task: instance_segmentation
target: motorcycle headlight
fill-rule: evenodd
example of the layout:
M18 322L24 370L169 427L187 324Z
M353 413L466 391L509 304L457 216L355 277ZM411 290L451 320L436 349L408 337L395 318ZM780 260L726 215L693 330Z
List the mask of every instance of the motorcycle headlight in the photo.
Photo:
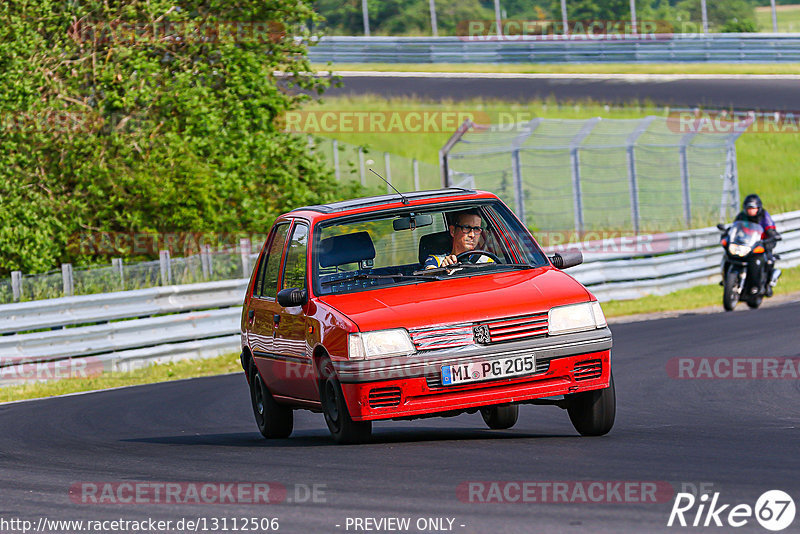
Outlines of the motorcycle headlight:
M747 256L751 252L751 248L744 245L740 245L731 243L728 247L729 252L733 255L742 257Z
M549 335L555 335L588 330L599 328L603 328L608 325L598 301L590 302L551 308L548 315L548 331Z
M414 353L415 349L408 333L405 329L392 329L359 333L350 333L349 338L349 358L356 360L370 359L406 355Z

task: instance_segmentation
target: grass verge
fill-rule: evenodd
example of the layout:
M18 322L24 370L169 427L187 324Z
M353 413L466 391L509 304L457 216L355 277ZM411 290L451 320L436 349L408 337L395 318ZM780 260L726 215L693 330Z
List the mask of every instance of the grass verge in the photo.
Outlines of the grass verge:
M314 64L314 71L368 71L391 72L448 72L503 73L570 74L710 74L721 75L764 74L769 75L800 74L800 63L727 63L689 62L689 63L581 63L560 64L537 63L512 64L470 63L400 64L372 63L354 63ZM772 27L770 17L769 28Z
M638 299L626 301L609 301L602 304L604 312L607 317L618 317L637 314L696 309L712 306L717 306L722 310L722 288L716 284L711 284L685 289L661 296L649 296ZM800 291L800 266L789 269L784 269L781 278L775 288L775 295L787 294Z
M72 378L47 382L40 382L0 388L0 402L4 402L56 396L72 393L136 385L170 381L203 376L210 376L242 371L238 354L233 353L212 358L152 365L135 371L107 373L94 377L86 378Z

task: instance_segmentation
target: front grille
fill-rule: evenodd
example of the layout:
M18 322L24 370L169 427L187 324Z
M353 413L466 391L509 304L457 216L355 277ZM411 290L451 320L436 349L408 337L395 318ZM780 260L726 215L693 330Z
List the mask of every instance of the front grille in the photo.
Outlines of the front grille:
M505 342L522 340L546 336L548 329L548 312L515 317L495 319L478 323L463 323L413 329L408 330L417 351L424 351L463 346L471 344L491 345Z
M426 381L429 388L432 389L443 387L441 380L441 372L436 374L426 375ZM536 359L536 370L534 374L539 374L547 372L549 369L550 363L550 359ZM497 380L503 380L519 378L519 375L514 377L506 377ZM480 382L472 382L476 384Z
M389 387L387 388L375 388L370 390L369 395L369 407L374 408L396 406L400 404L401 398L401 390L397 387Z
M488 326L492 344L501 342L533 338L546 335L548 330L548 312L524 316L491 321L484 323Z
M575 381L587 380L600 377L602 373L602 360L596 359L576 363L573 370L574 378Z
M437 349L461 346L473 343L473 338L472 323L462 323L462 324L438 326L436 327L422 328L409 330L412 341L418 351L433 350Z

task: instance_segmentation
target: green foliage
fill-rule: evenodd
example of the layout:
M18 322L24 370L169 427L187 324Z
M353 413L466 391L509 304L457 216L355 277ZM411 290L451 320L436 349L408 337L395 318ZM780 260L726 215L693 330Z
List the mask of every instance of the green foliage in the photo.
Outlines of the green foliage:
M67 260L79 264L104 260L74 246L79 235L89 232L265 232L276 215L291 207L338 198L342 195L320 158L310 155L305 141L279 131L277 117L328 87L331 80L313 77L305 54L309 36L303 26L318 19L307 0L89 0L74 3L45 0L7 0L0 4L0 193L0 275L16 269L29 273L45 271ZM164 26L168 22L187 26Z

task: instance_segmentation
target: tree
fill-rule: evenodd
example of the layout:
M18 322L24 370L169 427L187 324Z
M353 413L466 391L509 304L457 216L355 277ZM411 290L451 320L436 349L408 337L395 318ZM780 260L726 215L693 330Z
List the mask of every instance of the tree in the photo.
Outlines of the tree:
M308 93L322 93L330 81L311 75L303 26L318 19L307 0L89 0L66 2L49 0L7 0L0 5L0 114L4 119L0 127L0 270L43 271L65 261L83 263L107 259L107 255L76 246L86 233L106 232L265 232L274 216L289 207L332 199L343 195L320 160L309 154L304 141L279 131L277 118L309 98ZM114 254L129 254L132 250L117 250Z

